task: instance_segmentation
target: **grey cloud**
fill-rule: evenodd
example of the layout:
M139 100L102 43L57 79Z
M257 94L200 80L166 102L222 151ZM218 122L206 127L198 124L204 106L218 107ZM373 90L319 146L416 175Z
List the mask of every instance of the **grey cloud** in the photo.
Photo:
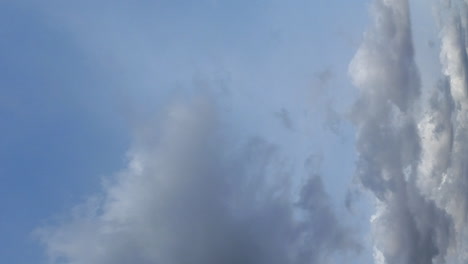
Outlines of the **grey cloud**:
M322 98L327 97L327 92L334 77L333 71L329 68L326 68L314 74L314 78L311 89L311 94L312 98L310 99L315 103L313 104L319 103L319 99Z
M438 10L441 15L441 47L440 58L444 77L434 91L423 117L419 124L419 129L422 136L423 154L419 169L418 184L425 195L431 199L453 219L455 229L452 243L447 260L453 263L467 263L468 256L468 233L465 229L467 223L468 209L468 195L466 191L468 187L468 172L466 164L468 157L468 132L466 125L468 118L468 62L466 38L468 15L466 1L454 1L449 5L439 5Z
M284 108L281 109L281 110L275 113L275 117L279 120L284 127L290 130L294 130L293 120L292 120L290 116L289 111Z
M350 231L343 226L335 215L319 174L312 171L303 177L305 184L300 188L299 199L294 199L291 172L286 165L279 149L261 138L251 138L240 148L227 141L215 104L206 99L193 102L182 102L170 106L160 121L141 129L129 154L128 167L116 175L114 180L104 186L103 192L82 205L77 206L66 220L38 229L37 233L52 263L93 263L97 264L142 263L188 264L231 263L280 264L327 263L336 252L356 252L359 248Z
M390 1L375 1L373 8L373 12L375 15L375 21L372 29L366 34L363 42L351 64L350 71L354 84L377 98L385 101L389 100L403 112L407 111L415 99L419 96L420 90L420 82L417 69L414 60L414 53L411 36L411 28L408 4L406 0L394 0Z
M329 84L333 77L333 73L331 69L329 68L328 68L316 73L316 77L319 82L320 86L323 87L327 86Z
M376 250L376 263L396 264L415 263L444 263L450 245L453 232L452 220L446 212L438 207L434 201L424 196L417 184L418 168L421 158L421 140L418 128L416 109L420 92L420 79L414 59L409 6L407 0L376 0L372 10L374 18L373 25L366 35L350 66L350 74L354 83L361 91L353 109L352 119L357 131L356 148L358 152L356 176L365 188L375 195L377 202L377 213L372 217L374 239Z
M350 213L354 213L356 204L359 199L361 194L358 189L355 189L353 184L353 186L348 189L346 193L344 204L346 208Z
M341 124L342 118L340 114L336 111L331 102L329 102L325 107L325 114L323 124L324 128L329 130L330 131L334 134L341 137L341 138L345 137L342 135L341 128Z

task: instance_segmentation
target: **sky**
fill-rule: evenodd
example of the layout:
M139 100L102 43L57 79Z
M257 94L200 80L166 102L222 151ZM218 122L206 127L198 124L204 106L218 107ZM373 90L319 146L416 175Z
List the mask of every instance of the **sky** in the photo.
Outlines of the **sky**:
M161 264L267 264L354 263L397 264L468 264L468 166L468 127L468 1L464 0L247 0L65 1L5 0L0 2L0 163L0 263L81 264Z

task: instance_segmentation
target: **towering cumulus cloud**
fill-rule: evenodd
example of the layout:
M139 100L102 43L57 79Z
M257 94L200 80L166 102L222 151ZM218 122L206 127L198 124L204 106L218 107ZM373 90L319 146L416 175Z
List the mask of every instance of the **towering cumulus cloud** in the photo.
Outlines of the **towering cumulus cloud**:
M239 264L281 264L324 263L339 251L358 248L348 231L339 224L324 190L321 177L312 171L305 177L297 199L293 199L292 179L281 158L278 148L259 138L248 140L244 147L234 146L218 117L215 104L208 100L194 100L170 105L160 121L141 129L129 154L130 158L128 167L117 175L115 181L108 183L101 194L89 199L87 203L77 206L71 216L51 226L42 228L38 232L52 263L63 263L78 264L84 263L105 264L151 263L178 264Z
M412 264L445 263L453 242L453 219L445 209L421 190L420 166L426 142L421 139L418 124L417 106L421 91L419 74L414 59L409 5L407 0L377 0L373 6L374 23L365 36L362 44L350 65L350 74L354 83L360 90L359 98L354 106L352 118L357 130L357 139L356 146L358 153L357 176L364 187L376 196L377 204L377 212L372 218L376 263L399 264ZM442 99L439 107L446 108L451 105ZM440 140L445 142L450 135L441 133ZM445 122L444 109L440 109L441 123ZM442 155L447 151L442 147L437 147ZM439 164L436 169L443 169L444 164ZM457 78L456 82L463 82Z

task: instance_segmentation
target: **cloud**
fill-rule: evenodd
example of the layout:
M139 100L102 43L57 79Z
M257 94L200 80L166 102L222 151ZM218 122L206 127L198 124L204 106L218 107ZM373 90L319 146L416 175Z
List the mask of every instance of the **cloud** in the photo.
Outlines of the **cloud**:
M429 197L453 219L455 232L452 239L454 242L450 249L449 261L456 263L466 263L468 259L468 235L466 230L468 211L468 172L466 164L468 157L468 130L466 126L468 118L468 66L467 45L466 41L468 9L466 1L452 1L451 5L439 5L438 10L441 15L441 45L440 56L443 77L432 93L432 97L425 113L418 126L422 137L423 151L418 182L423 192Z
M320 100L326 98L330 97L329 93L333 87L332 88L332 84L335 78L335 74L331 68L327 67L313 74L313 79L311 89L311 100L313 104L317 104L321 102Z
M291 118L288 110L284 108L281 108L281 110L277 112L274 113L275 117L279 120L284 127L289 130L294 130L293 120Z
M376 197L377 213L372 217L373 235L375 246L375 262L391 264L420 263L444 263L449 248L452 243L453 229L452 218L431 199L425 196L418 186L418 168L421 157L421 139L418 128L417 107L421 91L419 74L414 58L414 51L412 40L409 5L407 0L376 0L372 10L374 21L350 65L350 74L354 84L361 90L353 109L352 119L357 131L356 148L358 152L356 176L364 187Z
M335 135L340 137L344 140L344 136L341 130L341 123L342 119L341 114L337 112L337 110L333 107L333 103L330 101L325 107L325 114L323 122L323 127L331 132Z
M359 247L352 234L339 220L335 214L319 174L309 167L297 194L293 186L294 179L278 147L258 137L234 144L223 127L215 102L207 99L194 99L171 104L161 119L139 129L133 145L129 151L129 165L104 186L103 191L77 206L68 216L54 224L40 228L36 232L46 251L51 263L93 263L97 264L144 263L188 264L231 263L279 264L326 263L338 252L344 253L358 251Z
M320 87L323 88L329 85L330 81L333 79L334 75L331 69L329 68L327 68L315 74L316 77L318 81Z

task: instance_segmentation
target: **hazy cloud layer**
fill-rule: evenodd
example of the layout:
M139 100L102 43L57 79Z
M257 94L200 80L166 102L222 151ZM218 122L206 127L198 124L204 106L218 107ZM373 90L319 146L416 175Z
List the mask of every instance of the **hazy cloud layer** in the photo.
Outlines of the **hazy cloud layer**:
M279 263L327 263L338 250L342 253L359 250L359 246L334 214L330 200L325 192L321 177L306 163L308 174L302 177L303 183L297 193L294 189L290 170L283 160L279 149L260 138L253 138L238 146L229 141L218 117L215 103L202 99L176 103L169 106L160 121L140 129L134 144L129 153L129 163L127 168L116 175L114 180L106 184L102 193L90 199L87 203L77 206L69 217L37 231L52 263L93 263L97 264L140 263L193 264L226 263Z

